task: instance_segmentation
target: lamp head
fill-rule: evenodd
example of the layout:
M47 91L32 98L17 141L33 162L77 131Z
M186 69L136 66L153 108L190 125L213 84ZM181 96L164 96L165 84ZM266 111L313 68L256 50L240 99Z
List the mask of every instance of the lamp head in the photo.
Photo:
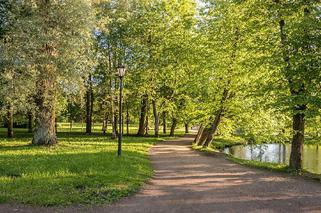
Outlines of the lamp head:
M118 75L120 78L124 77L126 73L126 69L125 66L122 65L117 68L118 74Z

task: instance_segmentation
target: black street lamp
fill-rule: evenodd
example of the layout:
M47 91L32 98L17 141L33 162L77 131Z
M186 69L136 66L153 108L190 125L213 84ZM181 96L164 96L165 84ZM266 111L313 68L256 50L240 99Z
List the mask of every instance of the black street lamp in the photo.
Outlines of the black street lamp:
M122 126L123 124L122 119L123 121L122 114L123 108L122 104L123 94L123 77L125 76L126 70L124 66L120 66L116 69L118 70L118 75L120 79L120 85L119 102L119 127L118 144L118 156L121 156L122 150L122 142L123 130Z

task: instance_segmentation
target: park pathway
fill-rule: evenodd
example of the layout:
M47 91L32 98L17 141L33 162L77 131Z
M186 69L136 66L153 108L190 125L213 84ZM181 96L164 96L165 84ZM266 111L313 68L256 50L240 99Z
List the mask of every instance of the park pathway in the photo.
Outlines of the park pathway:
M191 136L187 136L176 140L158 144L151 151L151 158L155 171L155 176L144 188L141 192L131 198L125 199L115 205L93 209L92 212L120 213L164 213L227 212L321 212L321 183L313 180L308 180L298 177L291 177L285 174L280 174L241 166L226 160L223 154L208 155L192 150L191 145L193 139Z
M321 183L313 180L308 180L298 177L292 177L285 174L282 174L244 167L226 160L223 154L218 153L210 155L191 150L191 143L193 139L190 135L176 140L160 143L152 148L150 152L153 166L155 170L155 174L153 178L140 192L113 205L105 205L88 209L77 208L59 209L58 212L123 213L191 213L198 212L202 213L219 212L299 212L321 212ZM42 212L47 212L48 210L42 209Z

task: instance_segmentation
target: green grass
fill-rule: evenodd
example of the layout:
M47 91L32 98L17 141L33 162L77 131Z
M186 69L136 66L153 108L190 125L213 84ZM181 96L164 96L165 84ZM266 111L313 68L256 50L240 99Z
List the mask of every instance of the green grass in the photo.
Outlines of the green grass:
M211 152L215 151L216 152L224 150L226 148L237 145L243 145L247 144L247 141L244 139L240 137L234 136L227 137L219 136L215 136L213 141L211 144L208 148L204 148L201 146L196 146L194 143L193 148L193 149L204 152Z
M213 149L220 150L224 150L226 148L237 145L243 145L247 144L247 141L243 138L235 136L226 137L220 136L216 136L213 141L211 145L212 150Z
M262 169L276 172L287 173L291 175L297 176L297 175L301 176L305 178L312 179L319 181L321 181L321 176L318 174L316 174L303 170L299 172L290 170L288 165L275 163L263 162L248 160L240 159L235 157L231 155L226 155L227 159L228 159L235 163L253 168ZM246 144L246 140L241 140L235 137L231 138L216 138L211 145L211 147L205 148L204 148L200 146L192 145L193 149L202 152L207 153L211 153L220 152L226 148L231 146L238 145Z
M312 179L319 181L321 181L321 178L320 174L316 174L309 172L305 170L299 171L294 171L290 169L288 165L282 164L272 163L255 161L239 159L240 158L236 158L230 155L228 155L228 159L238 164L254 168L267 170L275 172L287 173L294 176L301 176L305 178Z
M153 172L148 156L148 149L159 140L164 140L164 138L157 138L149 137L143 138L133 137L124 137L123 148L123 156L119 158L116 154L117 150L117 141L101 134L85 135L82 133L58 133L59 144L51 147L40 147L30 145L31 135L16 130L15 138L12 139L0 138L0 203L19 203L46 206L63 206L71 204L88 204L111 203L131 194L139 189L141 185L145 182L152 176Z
M264 169L272 171L283 172L288 172L289 170L287 165L283 164L279 164L266 162L262 162L249 160L245 160L233 157L232 155L228 155L228 159L232 161L241 165L249 166L250 167Z

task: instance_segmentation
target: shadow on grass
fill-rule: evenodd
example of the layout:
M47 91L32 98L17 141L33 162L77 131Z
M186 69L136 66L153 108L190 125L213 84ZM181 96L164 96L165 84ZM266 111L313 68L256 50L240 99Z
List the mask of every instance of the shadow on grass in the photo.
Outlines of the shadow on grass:
M122 157L117 157L117 140L113 140L101 134L86 135L77 133L68 139L63 137L67 134L59 134L59 144L51 147L35 146L30 145L30 138L16 138L9 141L0 140L0 203L13 202L36 205L49 206L76 204L92 204L108 202L113 202L139 189L139 187L152 176L152 169L147 155L149 147L161 139L152 138L124 137L123 152Z
M141 184L151 177L152 173L149 162L145 154L131 151L124 151L121 158L116 157L115 151L101 151L103 152L85 153L56 154L49 157L45 154L41 155L17 155L13 156L7 155L1 155L0 178L0 202L16 202L28 204L34 204L46 206L59 205L66 205L75 203L90 204L95 203L112 202L137 190ZM5 163L1 159L6 159Z

